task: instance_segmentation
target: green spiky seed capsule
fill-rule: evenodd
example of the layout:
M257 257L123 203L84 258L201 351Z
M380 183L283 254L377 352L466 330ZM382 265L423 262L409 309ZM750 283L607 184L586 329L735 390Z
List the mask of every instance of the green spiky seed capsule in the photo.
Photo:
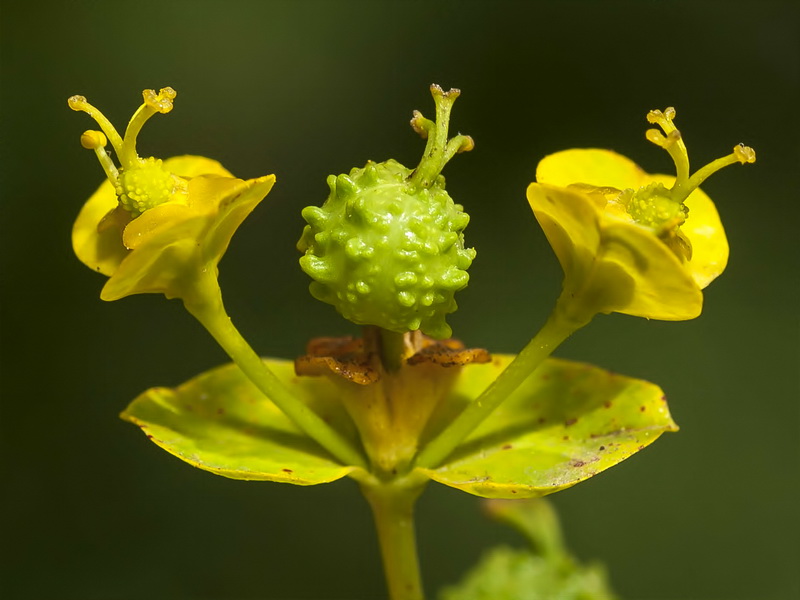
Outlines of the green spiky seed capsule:
M469 278L467 270L476 254L474 249L464 247L463 231L470 218L448 195L440 170L455 153L469 150L474 146L471 137L459 135L448 141L447 135L450 110L459 90L444 91L437 86L431 86L438 114L434 123L415 111L412 126L428 143L419 166L412 171L392 159L382 163L369 162L364 168L354 168L348 175L328 176L330 194L322 207L309 206L301 212L307 224L297 248L306 254L300 259L301 268L314 280L308 289L315 298L333 305L344 317L357 324L374 325L400 333L417 330L437 338L448 338L452 331L445 321L445 315L457 309L454 293L466 286Z

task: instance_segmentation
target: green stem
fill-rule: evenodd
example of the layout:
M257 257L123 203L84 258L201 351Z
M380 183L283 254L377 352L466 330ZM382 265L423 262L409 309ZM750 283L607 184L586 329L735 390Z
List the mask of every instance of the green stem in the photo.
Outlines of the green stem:
M438 435L420 452L414 466L421 468L435 468L445 460L461 442L481 424L510 394L514 392L559 345L578 329L587 323L589 319L576 320L568 316L568 311L562 309L561 298L555 309L542 328L497 378L473 401Z
M424 488L426 482L415 478L409 478L385 483L362 484L361 488L371 507L376 525L390 600L423 600L424 596L417 553L414 518L414 504Z
M401 367L405 358L405 334L392 331L381 328L378 328L378 335L380 339L380 351L381 361L385 369L390 372L398 371Z
M367 464L361 452L354 447L352 443L331 427L288 389L255 352L234 326L224 308L220 290L214 269L206 269L187 286L193 291L184 295L184 306L202 324L249 379L298 427L345 465L352 465L367 469Z

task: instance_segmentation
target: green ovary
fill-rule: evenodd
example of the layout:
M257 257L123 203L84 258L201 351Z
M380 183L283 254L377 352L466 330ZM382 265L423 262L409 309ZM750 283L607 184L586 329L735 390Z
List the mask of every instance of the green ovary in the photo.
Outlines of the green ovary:
M683 223L688 215L688 210L686 206L672 197L671 192L660 183L653 183L632 193L627 201L626 210L635 223L659 231L666 225L674 227Z
M176 188L174 175L162 168L162 161L151 157L142 161L142 164L130 169L125 169L120 172L115 191L122 207L135 217L140 215L147 210L170 200Z
M349 175L329 176L330 196L322 207L307 207L303 212L307 225L297 247L306 254L300 260L301 268L314 279L309 288L315 298L335 306L342 316L355 323L375 325L400 333L417 329L436 338L448 338L452 331L445 321L445 315L457 309L454 293L466 286L469 278L467 270L475 256L474 249L465 249L462 232L470 218L450 197L444 189L444 180L440 177L427 189L408 184L411 171L394 160L379 164L369 163L365 168L352 170Z

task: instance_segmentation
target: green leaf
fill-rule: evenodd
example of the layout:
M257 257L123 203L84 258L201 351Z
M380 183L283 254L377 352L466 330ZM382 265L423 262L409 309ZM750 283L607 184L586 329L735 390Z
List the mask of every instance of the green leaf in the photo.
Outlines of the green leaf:
M233 365L229 364L206 372L175 388L152 388L136 398L122 414L122 418L139 426L154 443L192 465L219 475L235 479L271 481L310 485L334 481L354 471L355 467L340 464L315 442L304 434ZM349 417L338 402L332 385L326 378L296 377L292 361L264 359L278 377L318 414L336 428L354 438L355 430Z
M582 567L569 563L555 564L526 550L513 549L505 545L492 549L484 554L481 560L459 584L443 589L439 596L439 600L543 600L547 599L568 600L612 600L616 597L608 588L605 572L599 564Z
M582 565L569 553L564 544L558 517L552 506L545 499L535 499L510 501L493 499L485 502L484 507L489 516L516 529L527 538L530 547L522 551L501 545L486 553L481 560L458 585L445 588L440 595L440 600L614 600L615 596L611 589L603 566L596 563Z
M543 496L569 487L617 464L656 440L664 431L676 431L677 427L671 418L662 390L654 384L616 374L590 365L549 358L455 451L444 465L435 469L420 469L431 479L476 495L491 498L518 498ZM473 399L494 380L513 357L506 355L496 355L491 363L467 366L455 386L453 400L447 410L449 414ZM448 413L435 416L440 424L450 418Z

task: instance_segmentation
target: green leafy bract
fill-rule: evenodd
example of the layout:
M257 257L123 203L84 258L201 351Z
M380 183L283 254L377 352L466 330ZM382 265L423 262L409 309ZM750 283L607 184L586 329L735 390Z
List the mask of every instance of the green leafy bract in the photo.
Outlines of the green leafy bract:
M586 364L550 358L538 368L453 454L442 467L422 471L433 480L483 497L496 498L518 498L543 496L569 487L615 465L656 440L663 432L678 430L668 410L662 390L654 384L620 375ZM458 410L457 402L466 403L489 385L514 357L506 355L495 355L494 360L484 365L472 365L464 370L454 389L454 404L448 410ZM440 414L438 420L448 420L448 415Z
M571 565L554 565L526 550L500 546L485 552L479 564L457 585L446 588L440 593L439 600L542 600L546 599L569 600L612 600L616 597L608 590L605 572L601 567L594 565L582 569Z
M522 549L499 546L484 554L481 560L459 584L443 589L439 600L614 600L616 596L611 589L604 567L599 563L582 564L573 557L565 546L557 516L553 508L543 498L519 501L489 500L485 507L490 516L515 528L527 538L528 548Z
M172 454L196 467L234 479L284 482L300 485L310 485L331 482L351 473L355 467L341 465L323 449L303 433L270 401L255 387L235 365L229 364L206 372L175 388L152 388L135 399L120 417L141 427L152 441ZM282 380L316 412L340 430L354 434L352 423L333 395L328 381L320 378L296 377L292 362L266 359L267 363Z
M431 479L479 496L495 498L539 497L569 487L618 463L654 441L664 432L676 430L661 390L651 383L622 376L585 364L550 358L453 453L446 463L436 469L415 469ZM138 396L121 416L140 427L154 443L194 466L234 479L273 481L307 485L331 482L356 471L358 467L340 464L300 430L232 364L206 372L174 389L155 387ZM265 359L276 375L314 411L335 428L355 441L357 433L340 397L352 388L337 386L327 377L297 377L290 361ZM514 357L496 354L491 364L464 366L449 397L433 416L428 431L434 431L477 397Z

